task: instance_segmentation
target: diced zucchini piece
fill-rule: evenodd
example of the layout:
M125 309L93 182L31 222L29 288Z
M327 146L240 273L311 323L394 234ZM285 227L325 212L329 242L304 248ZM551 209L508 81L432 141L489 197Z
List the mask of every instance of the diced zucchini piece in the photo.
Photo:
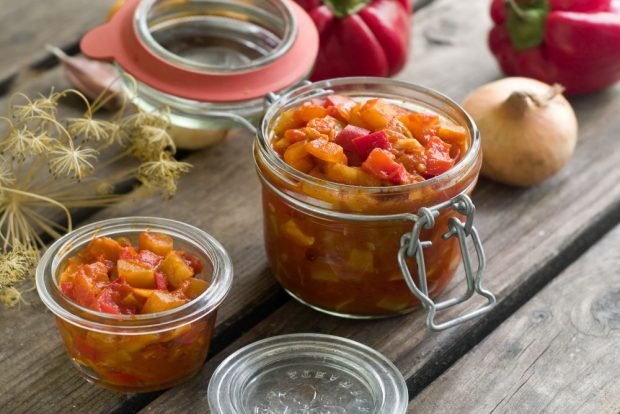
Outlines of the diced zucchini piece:
M193 278L193 277L183 282L182 290L186 297L190 299L194 299L199 296L205 291L206 291L209 285L207 281L201 279Z
M164 260L160 265L159 270L165 274L168 284L174 289L180 288L184 281L194 276L194 270L176 251L172 251L167 254Z
M170 236L163 234L159 233L147 232L142 232L139 237L139 250L148 250L160 256L165 256L172 251L173 247L173 240Z
M311 236L305 234L300 228L294 219L290 219L282 225L282 230L289 238L292 241L296 244L304 247L308 247L312 246L315 242L315 238Z
M311 270L311 279L316 281L329 282L339 282L340 279L328 264L318 262L313 264Z
M171 293L159 290L156 290L149 296L147 300L142 309L142 314L161 312L168 310L173 309L182 305L187 301L182 299Z
M118 276L126 281L130 285L135 288L152 289L156 288L155 275L155 270L151 268L148 264L142 263L136 260L130 259L125 260L121 259L117 263Z
M374 272L374 257L373 253L367 250L362 250L353 248L350 252L348 262L349 267L357 271L364 272Z
M98 259L102 259L114 261L118 260L123 248L117 241L107 237L100 237L91 241L88 246L79 256L88 260Z
M137 288L133 288L133 292L136 296L141 298L146 299L156 290L154 289L147 289Z

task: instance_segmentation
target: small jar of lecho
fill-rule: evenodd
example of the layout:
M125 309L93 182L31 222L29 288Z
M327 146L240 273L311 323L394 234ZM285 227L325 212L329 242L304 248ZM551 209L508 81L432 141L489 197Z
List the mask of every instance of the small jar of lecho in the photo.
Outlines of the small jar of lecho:
M475 123L460 106L442 94L414 84L381 78L341 78L307 85L273 99L258 129L254 152L258 172L263 188L264 235L268 259L277 280L296 299L316 309L335 315L353 318L372 318L403 314L422 306L428 310L428 326L435 330L447 328L486 312L495 302L495 297L481 286L484 256L476 230L472 224L474 207L469 197L477 181L481 163L480 138ZM487 298L489 304L472 312L440 323L435 321L436 313L470 298L477 293ZM435 303L433 299L445 289L462 261L466 273L467 291L460 297ZM476 258L468 253L468 245L473 245Z
M184 381L197 372L205 361L213 333L217 309L230 289L232 281L232 265L228 254L217 241L200 229L177 221L146 217L130 217L102 221L85 226L66 235L54 243L43 255L36 273L37 288L42 301L55 316L59 331L68 353L81 375L89 381L104 387L125 392L146 392L168 388ZM171 242L168 247L152 242L153 250L142 249L144 235ZM154 280L155 273L169 280ZM146 314L135 310L140 308L150 308Z

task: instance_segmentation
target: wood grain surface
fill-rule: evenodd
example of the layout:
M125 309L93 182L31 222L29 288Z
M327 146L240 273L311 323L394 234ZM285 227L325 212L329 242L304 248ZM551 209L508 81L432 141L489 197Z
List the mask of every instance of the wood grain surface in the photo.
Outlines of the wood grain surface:
M615 132L620 126L611 115L620 104L618 87L608 92L573 101L581 124L580 142L575 157L560 174L541 186L528 190L518 190L482 181L473 197L478 209L477 224L485 243L488 259L487 284L498 295L499 304L492 314L473 323L439 334L430 333L425 329L421 311L399 319L371 322L345 321L321 315L293 302L287 304L207 364L200 377L189 383L166 393L146 409L158 412L173 412L178 409L191 411L206 408L206 385L213 370L225 355L252 341L277 334L295 332L316 332L336 334L358 340L379 350L396 363L407 379L411 395L416 394L562 270L620 219L620 188L614 184L620 179L620 171L615 167L620 161L620 154L608 150L616 141ZM475 87L501 75L485 46L485 38L489 27L486 1L464 2L454 0L436 2L418 14L412 63L400 77L436 88L459 100ZM237 274L244 282L263 274L257 270L254 275ZM444 296L453 295L461 288L454 282ZM471 310L476 304L469 303L458 311ZM457 311L449 311L446 316L454 316Z
M410 405L410 413L620 413L620 255L618 249L620 245L620 226L616 228L592 248L483 341L428 387Z
M189 383L166 392L145 408L147 412L189 412L206 410L206 387L212 371L227 354L256 339L288 332L323 332L349 337L373 346L394 361L406 377L412 396L416 394L477 343L599 238L611 226L620 220L620 171L615 167L620 161L620 154L607 150L616 144L620 121L613 116L620 107L619 89L615 88L607 92L573 101L580 121L580 140L575 157L564 171L547 183L530 190L517 190L482 181L474 196L478 209L477 224L483 237L489 260L487 283L499 296L500 304L491 316L445 333L432 334L425 329L421 311L401 318L369 322L346 321L321 315L286 298L271 276L263 251L259 190L250 151L252 136L238 130L221 145L189 155L187 160L195 165L193 171L181 181L177 197L166 204L154 199L139 201L132 199L98 213L89 220L132 215L152 215L173 218L199 226L218 238L230 252L235 266L234 289L221 308L214 346L215 355L207 364L202 373ZM112 393L87 384L77 375L61 345L51 316L40 303L33 291L25 298L31 303L19 311L0 309L0 391L1 412L134 412L152 400L159 394L135 396ZM501 76L486 47L486 34L490 25L486 1L438 0L416 13L413 36L413 52L408 66L399 77L438 89L457 100L462 100L473 88ZM453 283L445 295L455 294L460 287Z
M3 0L0 4L0 52L0 89L6 89L10 81L32 76L30 69L43 69L54 62L50 58L50 54L45 48L46 43L63 48L68 48L74 51L79 39L88 29L104 22L108 10L115 0L57 0L42 2L38 0L27 0L15 1Z

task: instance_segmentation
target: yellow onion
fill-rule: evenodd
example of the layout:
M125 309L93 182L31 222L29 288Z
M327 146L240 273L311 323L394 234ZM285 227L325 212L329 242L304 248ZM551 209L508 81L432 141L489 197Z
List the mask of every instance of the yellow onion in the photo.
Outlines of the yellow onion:
M483 155L482 175L499 182L515 186L525 187L538 184L556 173L563 167L573 154L577 139L577 122L575 114L570 104L562 94L563 88L558 85L549 85L533 79L518 77L511 77L492 82L477 89L468 96L463 105L475 121L480 129Z

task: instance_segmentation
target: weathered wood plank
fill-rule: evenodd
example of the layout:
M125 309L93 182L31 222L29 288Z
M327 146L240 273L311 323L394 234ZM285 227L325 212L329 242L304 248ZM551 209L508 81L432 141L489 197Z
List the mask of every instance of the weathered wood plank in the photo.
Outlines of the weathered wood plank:
M39 63L51 54L45 50L45 44L51 44L62 47L76 44L80 36L88 30L104 21L108 10L115 0L54 0L53 4L43 3L38 0L25 0L21 1L3 1L0 17L0 27L2 27L2 36L0 36L0 84L14 77L27 77L29 73L28 68Z
M620 189L616 184L620 178L620 171L615 167L620 161L620 154L608 151L616 141L614 132L620 125L611 115L620 105L619 89L615 88L608 92L573 101L581 123L581 138L575 157L560 174L548 182L530 190L517 190L483 181L474 195L479 210L477 222L484 239L489 260L487 284L499 295L500 304L491 315L476 322L439 334L429 333L424 327L420 312L398 319L374 322L357 322L340 320L318 314L295 303L289 303L207 364L201 375L191 382L166 393L145 409L160 412L204 410L206 406L205 388L211 373L224 356L245 344L264 337L289 332L313 332L332 333L356 339L378 349L394 361L408 379L410 390L414 393L433 379L504 319L605 232L607 227L620 221ZM439 89L458 99L462 99L470 89L501 75L484 45L488 26L487 1L461 2L453 0L435 3L420 13L416 33L416 48L410 68L401 76ZM441 33L443 46L429 50L425 34L435 43L438 35L435 31L447 27L448 35ZM460 289L453 283L445 295L454 294ZM474 304L468 304L459 311L471 309ZM449 311L446 316L454 316L455 311Z
M478 219L491 259L489 273L492 287L504 296L536 278L538 270L544 269L543 277L550 278L555 270L545 265L573 254L579 250L571 247L580 234L591 228L587 222L604 216L619 198L615 190L605 197L606 189L612 189L620 176L612 168L619 160L602 147L613 143L608 133L618 125L597 122L617 110L618 103L614 94L605 94L578 103L586 141L581 143L578 156L562 174L547 185L528 191L516 191L484 182L475 195L480 211ZM257 186L249 149L251 136L241 134L214 148L193 155L188 159L196 165L194 171L181 184L178 198L167 204L151 201L124 203L97 216L97 218L142 214L161 215L189 222L204 228L222 241L232 254L236 268L235 288L220 312L220 327L246 319L239 316L271 311L263 306L265 302L278 303L281 292L269 274L263 252L261 234L261 217ZM414 52L411 65L400 77L430 85L460 100L471 88L500 75L483 45L487 25L486 2L459 2L454 0L439 2L419 14L414 35ZM290 302L225 352L229 352L249 341L283 332L302 331L328 332L355 338L378 348L395 361L408 377L415 379L414 373L430 371L422 369L443 362L446 355L458 348L458 342L472 334L479 339L479 324L440 335L431 335L423 329L419 314L387 321L360 323L326 317ZM36 411L53 407L53 411L102 412L118 407L126 399L84 383L77 376L59 344L51 318L35 306L26 316L39 319L29 324L30 335L11 343L11 350L35 337L50 338L48 346L33 351L25 346L18 356L24 361L17 371L7 362L8 381L1 384L2 389L13 389L15 393L0 398L11 398L10 405L0 404L10 412ZM173 390L149 409L158 411L168 409L178 412L184 408L204 408L204 393L209 374L224 353L206 367L202 376L186 386ZM38 368L32 380L22 378L22 369L37 358ZM587 171L590 158L600 163L585 176L572 182L574 171ZM587 178L602 174L603 170L610 174L591 186ZM497 233L497 229L505 229L503 219L515 225L504 234ZM534 245L539 249L526 260L522 258ZM513 246L516 240L525 241L523 246ZM64 371L62 378L53 375L58 370ZM56 381L67 381L59 390ZM583 215L578 222L575 217L582 209ZM531 216L524 215L530 208L535 209ZM543 222L543 227L536 228L537 221ZM440 38L443 46L435 46ZM411 330L402 328L411 323ZM500 256L509 252L505 260Z
M513 412L530 413L619 413L620 407L620 257L617 250L620 244L620 226L614 230L506 321L488 337L422 392L409 406L411 413L478 413L482 412L505 413Z

